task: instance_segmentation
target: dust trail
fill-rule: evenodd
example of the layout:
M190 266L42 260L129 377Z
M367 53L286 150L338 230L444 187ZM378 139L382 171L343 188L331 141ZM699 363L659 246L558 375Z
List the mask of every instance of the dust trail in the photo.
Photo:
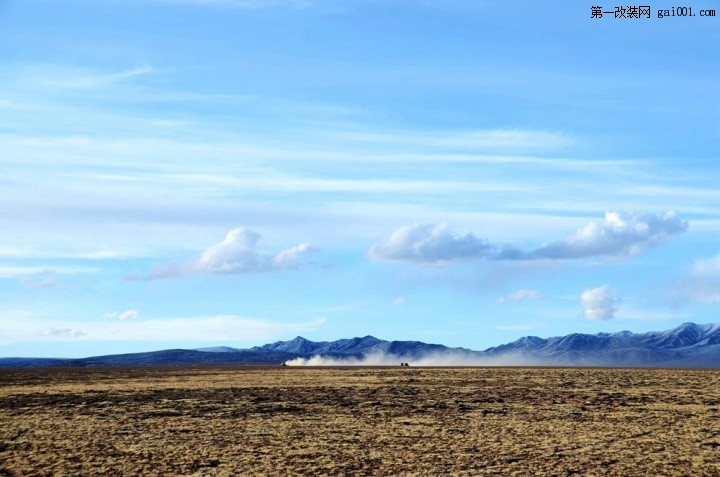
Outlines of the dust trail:
M547 365L547 363L524 355L518 355L498 357L482 356L465 352L455 352L433 353L418 357L401 356L382 352L374 352L360 358L356 357L349 357L345 358L316 355L309 358L298 357L285 363L289 366L397 366L406 362L413 366L443 367L468 366L534 366Z

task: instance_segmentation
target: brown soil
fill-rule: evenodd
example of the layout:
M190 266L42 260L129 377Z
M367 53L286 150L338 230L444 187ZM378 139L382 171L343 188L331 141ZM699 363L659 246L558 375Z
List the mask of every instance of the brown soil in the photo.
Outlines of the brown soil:
M0 476L89 475L564 475L677 476L720 475L720 371L624 369L514 368L340 368L225 367L221 368L128 368L0 370Z

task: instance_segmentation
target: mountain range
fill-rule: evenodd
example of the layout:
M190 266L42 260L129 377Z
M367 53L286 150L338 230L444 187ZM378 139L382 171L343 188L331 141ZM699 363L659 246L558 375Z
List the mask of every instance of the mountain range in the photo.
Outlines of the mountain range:
M280 341L246 349L223 347L204 348L192 350L177 349L149 352L101 356L76 359L32 358L0 358L0 367L27 367L185 365L320 365L399 365L402 361L414 365L499 365L681 367L720 368L720 324L703 324L685 323L671 330L655 332L637 333L626 331L615 333L577 334L547 338L527 336L510 343L480 351L412 341L386 341L370 336L326 342L313 342L301 337L288 341Z

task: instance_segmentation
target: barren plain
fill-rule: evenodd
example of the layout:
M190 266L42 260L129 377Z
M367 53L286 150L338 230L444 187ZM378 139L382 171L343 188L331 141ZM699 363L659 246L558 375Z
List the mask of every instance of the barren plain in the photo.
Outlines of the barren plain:
M0 370L0 476L107 475L599 475L720 475L720 371L702 370L555 368L398 368L199 367L195 368L89 368Z

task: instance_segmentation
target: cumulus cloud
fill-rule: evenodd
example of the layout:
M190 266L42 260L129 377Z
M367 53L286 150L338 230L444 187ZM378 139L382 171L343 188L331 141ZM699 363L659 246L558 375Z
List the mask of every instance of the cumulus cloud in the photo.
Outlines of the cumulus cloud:
M250 229L236 228L227 233L223 241L208 248L194 261L193 265L196 270L211 273L231 273L255 271L264 267L265 258L255 251L260 235Z
M688 226L688 222L680 220L674 210L661 215L645 214L622 214L615 212L606 212L603 222L593 222L580 229L574 234L563 240L548 244L526 254L520 254L509 258L542 259L580 259L600 256L610 258L628 258L633 257L664 241L671 236L684 232Z
M611 297L608 285L604 285L594 288L588 289L582 292L580 299L580 303L583 310L583 316L588 320L608 320L613 319L616 311L619 300Z
M429 224L415 224L403 226L394 231L388 238L372 246L369 251L370 257L377 260L388 261L409 261L425 263L437 263L462 261L485 257L492 247L486 240L479 239L472 234L460 235L454 233L444 224L435 225Z
M116 319L121 320L121 321L139 318L140 314L137 310L130 309L123 312L113 312L105 313L104 316L105 318Z
M262 254L256 250L260 238L259 234L251 230L243 228L235 228L228 233L222 242L213 245L204 251L196 258L180 266L168 265L157 267L151 272L149 278L161 278L199 273L222 274L254 273L296 269L301 267L302 259L315 250L307 243L303 243L282 251L274 255Z
M538 260L583 259L598 257L617 260L633 257L661 243L671 237L687 230L688 223L680 219L675 211L669 211L663 214L649 214L606 212L603 222L591 222L567 238L550 243L530 251L524 251L512 245L499 246L472 234L458 235L449 230L446 225L419 224L402 226L381 242L374 244L369 250L369 256L374 259L388 261L406 261L428 263L443 263L465 261L484 258L494 260Z
M498 304L503 304L509 302L515 302L528 300L532 301L536 301L541 300L544 298L542 294L535 290L520 289L515 292L509 294L498 298L497 301Z

